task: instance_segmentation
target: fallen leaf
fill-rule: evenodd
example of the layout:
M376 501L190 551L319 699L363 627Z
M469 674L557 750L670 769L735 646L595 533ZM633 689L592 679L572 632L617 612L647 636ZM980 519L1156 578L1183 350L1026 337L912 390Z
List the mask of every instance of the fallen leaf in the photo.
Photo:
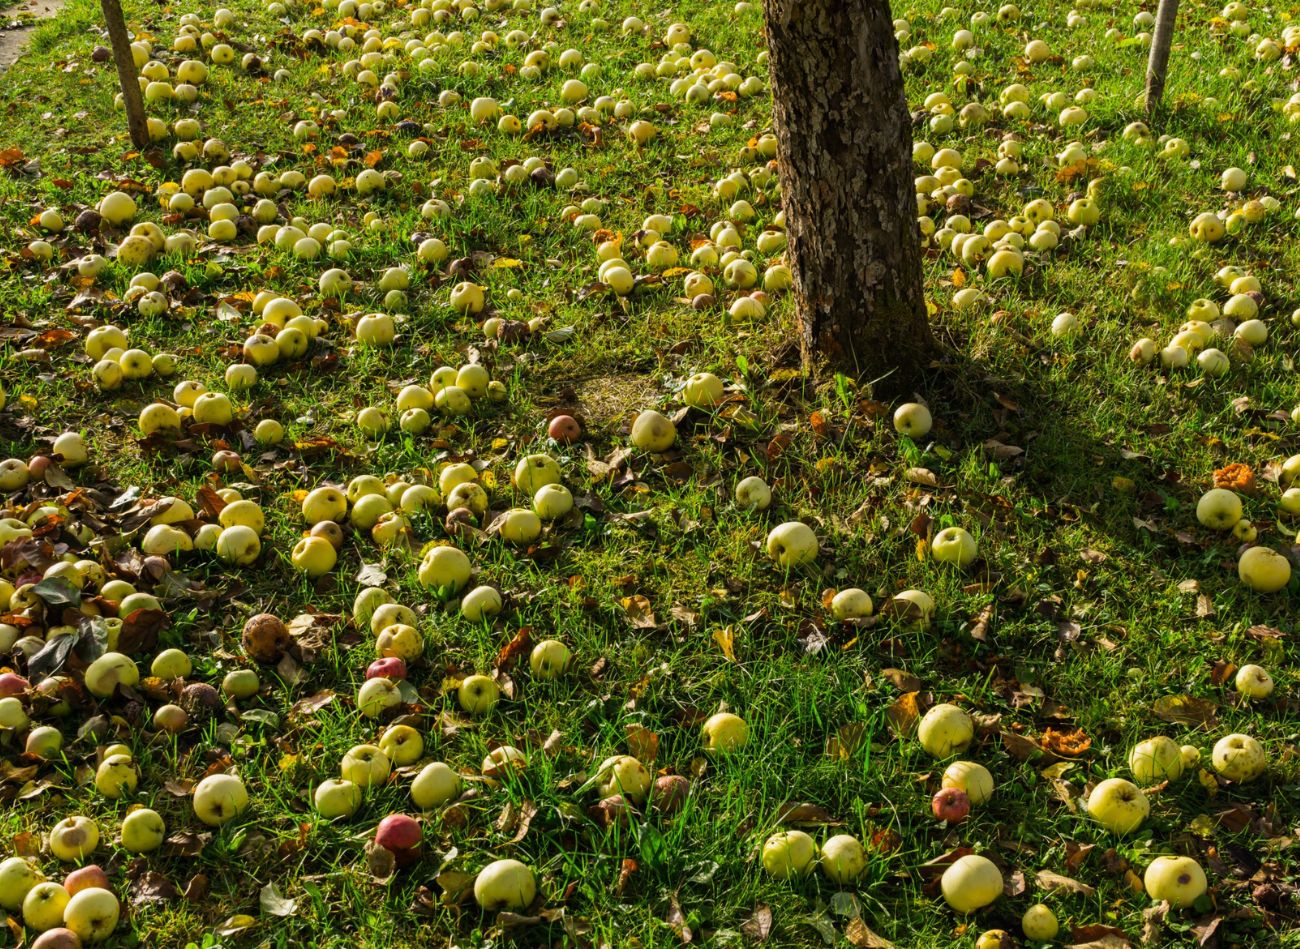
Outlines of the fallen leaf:
M888 708L886 713L890 728L896 737L903 738L909 735L916 726L920 716L917 700L918 692L906 692L893 702Z
M741 932L747 937L758 942L763 942L767 940L771 933L773 918L771 910L767 905L760 904L740 927Z
M1205 725L1214 722L1217 716L1217 706L1212 700L1181 694L1170 694L1158 698L1153 705L1153 713L1164 722L1194 726Z
M893 949L893 943L875 933L858 917L850 920L846 927L844 935L848 942L859 949Z
M728 661L733 663L737 661L734 650L734 631L733 627L729 626L718 629L713 632L713 638L721 650L724 656Z
M259 894L259 904L261 911L265 914L280 917L287 917L295 915L297 911L297 902L282 895L274 882L270 882L263 886Z
M1061 875L1049 870L1039 870L1035 877L1035 881L1040 888L1050 891L1058 889L1062 889L1068 892L1090 897L1096 893L1095 888L1066 876Z

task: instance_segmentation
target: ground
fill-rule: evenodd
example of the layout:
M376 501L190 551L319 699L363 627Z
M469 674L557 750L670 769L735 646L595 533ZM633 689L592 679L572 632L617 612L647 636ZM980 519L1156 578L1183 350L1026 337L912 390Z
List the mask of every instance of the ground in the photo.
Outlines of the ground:
M636 77L637 63L660 63L670 23L766 89L761 9L706 2L561 4L557 21L505 7L412 27L413 3L351 11L237 1L222 28L211 9L127 2L127 23L172 73L187 55L170 50L186 13L235 48L235 63L211 66L195 105L150 104L166 123L188 116L256 171L335 175L338 194L313 200L301 189L276 195L278 221L328 222L353 242L346 260L305 259L256 241L250 218L234 241L209 240L206 219L163 207L187 166L214 168L226 158L178 162L171 132L143 154L129 144L97 3L70 0L3 78L0 141L1 454L29 458L66 430L84 432L91 462L8 496L25 515L74 491L91 539L71 540L58 513L45 533L159 596L168 625L132 654L143 670L164 645L186 648L198 682L257 667L261 691L170 737L149 723L169 686L157 681L58 718L38 701L31 714L66 732L65 750L46 761L22 755L22 735L6 732L0 841L60 874L41 837L69 814L95 818L105 839L97 854L125 908L113 945L709 944L966 946L1043 900L1060 917L1065 944L1285 945L1296 938L1295 582L1273 595L1251 592L1237 578L1238 539L1197 523L1195 504L1230 464L1260 543L1294 554L1296 522L1279 509L1281 462L1296 451L1296 170L1290 109L1295 74L1281 10L1224 11L1184 2L1156 135L1186 139L1186 157L1134 139L1147 49L1138 10L1045 3L972 26L976 4L897 7L916 140L960 150L977 228L1045 198L1065 237L1057 249L1028 252L1022 276L996 280L927 238L925 285L941 345L922 392L935 428L912 441L860 381L800 369L791 298L775 291L761 316L735 319L717 267L715 301L693 306L683 289L690 251L733 211L714 183L765 166L766 92L688 103L667 77ZM523 549L492 535L455 539L506 605L497 617L472 622L416 579L423 544L448 540L441 513L412 516L413 549L378 547L366 531L349 529L335 569L311 581L290 565L304 492L367 474L419 483L459 459L479 460L494 512L529 503L509 482L517 459L535 451L554 455L580 511ZM424 819L424 856L395 872L365 847L381 817L414 809L405 768L337 823L314 814L311 791L384 726L355 707L374 637L351 619L354 596L374 584L417 611L425 645L401 713L424 734L426 755L466 773L467 798ZM304 358L264 368L254 388L232 392L236 423L194 428L178 441L141 437L136 416L186 378L216 390L258 322L251 304L264 289L292 298L326 325ZM260 560L241 569L201 552L173 555L166 579L135 557L150 499L174 494L195 506L225 486L259 502L267 516ZM1194 299L1229 300L1214 275L1230 264L1259 278L1268 340L1253 348L1215 340L1232 358L1224 376L1131 361L1139 337L1169 343ZM508 395L416 434L363 435L354 418L443 367L479 361ZM1138 833L1115 837L1087 816L1083 799L1102 778L1127 777L1129 749L1156 734L1201 749L1201 765L1148 791L1152 814ZM943 701L970 711L978 734L964 756L988 767L998 788L963 824L939 823L929 809L946 764L919 747L916 717ZM142 220L197 233L197 247L84 278L71 263L92 251L110 256L125 230L81 231L72 222L116 188L133 194ZM603 825L587 780L606 756L630 753L692 784L683 812ZM857 886L770 879L757 854L782 824L862 839L869 860ZM596 121L514 135L472 120L467 103L487 95L520 118L559 102L566 48L599 67L587 94L614 98ZM128 328L132 347L178 355L177 375L97 390L84 340L102 322ZM960 847L989 855L1003 870L1006 895L972 918L945 907L936 879ZM500 919L456 895L487 862L515 857L536 871L539 899ZM1193 908L1164 912L1134 885L1156 854L1192 854L1206 867L1211 889ZM252 800L243 816L215 831L197 822L188 796L205 771L239 773ZM1235 731L1257 737L1270 757L1267 775L1248 784L1217 780L1208 763L1214 742ZM291 622L299 641L280 665L257 666L239 645L244 620L264 610ZM815 563L782 571L763 552L768 529L790 519L812 525L822 546ZM109 801L91 781L99 753L114 740L129 744L142 775L135 795ZM112 842L123 815L141 803L163 814L170 837L160 850L135 858ZM573 192L551 180L470 187L472 160L576 169ZM1269 195L1281 205L1214 244L1193 241L1188 222ZM761 275L781 254L755 250L780 201L775 176L742 192L757 216L738 230ZM669 214L681 264L656 275L633 242L648 214ZM675 417L678 443L664 455L629 449L630 420L651 407ZM395 73L389 115L346 67L371 27L381 37L374 81ZM737 754L705 755L700 723L721 709L743 716L752 737ZM620 239L640 286L621 298L597 282L597 240ZM459 710L454 687L466 674L496 670L506 697L484 718ZM165 314L145 317L124 297L134 273L176 271ZM933 561L927 541L949 525L971 531L980 557L964 570ZM527 650L547 637L565 641L575 656L569 674L549 683L529 674ZM393 347L362 347L350 332L356 315L384 310L399 317ZM702 370L727 381L724 405L682 412L681 384ZM880 619L836 623L829 595L853 586L871 594ZM987 121L932 127L935 94L986 105ZM483 756L503 743L524 749L529 767L496 782L478 775ZM1233 690L1233 670L1251 662L1273 672L1274 695L1252 704ZM476 319L449 306L450 287L466 277L487 288L488 309ZM741 510L733 489L747 475L765 477L775 496L766 513ZM904 589L926 590L937 606L928 627L886 604ZM459 27L465 36L418 68L408 41ZM546 420L567 412L584 425L579 444L548 441ZM355 281L342 302L322 298L317 279L337 265ZM1028 118L1001 114L998 95L1013 82L1028 87ZM1095 90L1082 126L1061 127L1057 116L1083 89ZM304 39L305 30L354 29L351 53ZM1077 230L1066 208L1092 190L1101 220ZM395 265L410 270L406 299L386 298L378 278ZM1015 174L994 172L1004 134L1024 144ZM537 324L488 340L480 322L488 314ZM280 446L256 445L250 431L272 417L289 433ZM369 166L388 176L383 192L360 197L352 182ZM415 247L427 235L446 242L449 261L419 262ZM573 207L590 197L603 234L575 228ZM554 41L550 65L530 78L524 56ZM212 452L241 451L241 470L214 473ZM59 207L68 229L44 234L36 215ZM642 148L625 134L635 118L658 129ZM1246 170L1245 192L1219 188L1228 167ZM48 265L24 250L38 236L53 245ZM6 577L31 579L31 564L5 561ZM1075 333L1051 332L1061 312L1078 318ZM446 216L421 217L428 198L447 201ZM1030 63L1028 40L1046 41L1050 56ZM975 51L953 48L960 29L973 29ZM953 296L974 286L982 297L963 309ZM502 41L470 48L484 29Z

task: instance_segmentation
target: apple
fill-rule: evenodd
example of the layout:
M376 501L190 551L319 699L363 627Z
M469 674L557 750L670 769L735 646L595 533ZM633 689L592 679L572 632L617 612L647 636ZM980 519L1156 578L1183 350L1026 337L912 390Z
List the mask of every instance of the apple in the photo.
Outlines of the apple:
M13 856L0 861L0 907L11 912L17 911L22 905L24 899L30 890L44 879L43 874L27 860L21 857Z
M205 777L194 790L192 805L194 812L199 819L210 826L219 827L242 814L248 808L249 798L243 782L235 774L219 773Z
M860 877L866 865L866 853L861 843L853 835L841 834L830 838L822 845L820 853L820 866L825 876L834 883L842 885L852 885Z
M251 669L236 669L226 674L223 678L221 685L221 691L230 698L237 700L247 699L257 694L260 688L260 682L257 673Z
M538 517L547 522L552 522L568 514L574 507L573 497L569 489L560 484L550 484L544 486L537 491L533 499L533 507Z
M417 820L405 814L393 814L382 819L376 829L374 840L379 845L393 853L399 866L406 864L417 858L422 840L422 828Z
M913 439L924 438L930 431L932 427L932 415L927 407L918 403L906 403L896 410L893 417L893 424L896 431Z
M1274 681L1270 674L1260 665L1248 664L1241 667L1237 672L1234 683L1238 692L1250 699L1262 699L1268 697L1274 689Z
M811 870L818 857L816 844L807 833L796 829L775 834L768 838L762 849L762 864L769 875L778 880L804 876Z
M690 792L690 781L682 775L669 774L656 778L652 786L651 797L651 805L661 814L665 816L675 814L682 809Z
M652 783L652 777L643 764L635 757L628 755L620 755L605 759L594 774L602 799L619 794L637 804L643 804L648 796Z
M223 529L217 538L215 549L218 558L227 563L237 566L246 566L256 561L261 551L261 542L256 532L247 526L237 525Z
M1214 488L1202 495L1197 504L1196 513L1197 520L1204 526L1221 531L1231 530L1242 517L1243 511L1241 500L1233 491L1221 488Z
M500 777L508 770L520 771L527 767L527 758L523 752L512 746L502 745L492 750L484 759L481 766L481 770L484 776L490 778Z
M1130 770L1139 784L1147 785L1166 780L1176 780L1183 772L1183 765L1180 747L1170 739L1164 736L1157 736L1138 743L1129 754L1128 761Z
M475 900L481 908L487 911L507 911L522 912L530 906L536 897L536 884L532 871L521 862L511 859L493 861L482 869L475 878L473 890Z
M737 715L729 712L718 712L705 721L702 727L702 736L706 752L726 754L739 750L747 744L749 736L749 729L747 723Z
M352 747L343 757L340 767L342 778L355 784L364 790L377 785L381 785L388 780L392 769L391 761L383 751L375 745L364 744Z
M457 693L459 704L463 710L473 715L484 715L489 713L498 702L500 691L498 685L490 676L475 674L468 677L461 682Z
M571 658L571 652L565 644L557 640L550 639L541 641L535 645L530 654L529 665L533 676L540 680L553 680L562 675L567 668Z
M961 789L966 794L971 804L976 806L984 804L992 797L994 790L994 782L989 770L977 762L967 761L955 761L948 766L941 779L941 787Z
M184 678L190 674L192 670L191 660L185 652L177 648L168 648L157 654L151 663L150 672L152 676L166 680Z
M873 611L873 604L869 595L859 588L849 588L837 592L831 601L831 611L834 618L840 621L869 617Z
M300 539L291 551L290 560L294 567L311 579L320 577L332 570L337 561L337 551L329 541L319 536L309 536Z
M943 758L965 750L973 740L974 726L971 717L962 709L949 703L941 703L928 710L921 720L917 732L918 739L924 751L937 758Z
M161 846L165 837L165 824L160 814L150 808L138 808L129 812L122 822L120 837L123 848L132 853L142 853L151 852Z
M1026 939L1037 942L1047 942L1053 940L1059 932L1059 923L1051 909L1044 904L1040 903L1032 906L1024 913L1021 919L1021 927Z
M64 909L63 922L84 944L100 942L108 938L119 923L120 907L117 897L107 888L93 887L74 893Z
M809 526L799 521L791 521L780 524L769 532L766 542L766 549L770 558L783 568L789 569L812 562L817 557L819 544L817 536Z
M1288 584L1291 578L1291 565L1286 557L1274 550L1264 547L1257 546L1249 548L1242 553L1238 562L1238 574L1241 581L1252 590L1267 594L1278 592Z
M385 656L377 659L370 663L365 674L365 679L386 678L397 682L407 678L407 669L405 661L398 657L392 656Z
M459 774L443 762L433 762L423 768L412 782L411 789L411 797L416 806L425 811L439 807L459 797L462 789L462 780Z
M546 485L561 483L561 472L558 464L550 455L540 454L530 454L520 459L513 473L513 480L516 488L530 496L535 495L540 488Z
M1194 746L1188 745L1183 745L1180 749L1180 754L1185 772L1199 766L1201 758L1201 753L1199 749Z
M1194 859L1184 856L1161 856L1153 860L1144 873L1143 882L1148 895L1154 900L1169 902L1174 908L1185 908L1191 906L1207 891L1207 878L1202 868Z
M113 695L119 685L133 686L139 681L139 673L135 664L129 657L117 652L106 652L88 666L84 674L84 683L87 690L93 695L99 698L107 698Z
M104 759L99 765L95 777L96 788L106 797L113 800L119 799L135 791L138 781L138 776L133 759L128 755L115 755Z
M932 558L937 562L954 564L960 568L964 568L973 562L979 553L975 540L965 529L958 527L948 527L936 534L931 543Z
M0 673L0 697L14 697L23 695L30 687L29 681L19 674L12 672ZM13 594L13 586L6 586L7 595L0 596L0 600L8 606Z
M82 949L83 944L81 940L72 930L63 926L59 926L41 933L31 944L31 949Z
M343 779L328 779L317 786L313 795L313 803L318 813L325 819L333 819L341 817L351 817L359 808L362 802L362 791L354 782Z
M49 726L40 726L31 730L26 737L25 748L26 753L35 757L48 760L59 754L63 745L63 736L57 727Z
M91 864L70 872L63 881L63 885L70 895L74 895L82 890L90 888L108 889L110 884L108 875L99 865Z
M525 546L534 542L540 537L542 530L542 522L539 516L531 510L516 508L508 511L503 515L499 527L500 536L508 543L518 546Z
M347 497L336 488L325 486L311 490L303 500L301 507L303 517L306 522L313 525L322 521L341 521L347 514Z
M685 404L692 407L702 409L712 409L722 402L724 395L724 383L718 376L709 372L701 372L692 375L687 380L682 390L682 399Z
M959 823L965 820L970 811L971 802L965 791L955 787L943 787L933 797L931 803L932 812L937 819L953 823Z
M576 442L581 436L582 432L580 424L570 415L557 415L551 419L548 425L548 436L559 444L566 445Z
M735 500L738 507L744 510L762 511L767 509L770 505L772 500L772 491L765 481L759 476L748 476L740 481L735 487Z
M21 908L23 920L27 927L42 932L61 926L64 921L64 912L70 900L70 896L61 884L47 881L35 884L24 897Z
M268 613L260 613L251 617L245 622L241 636L241 641L245 654L256 661L266 663L277 663L291 642L291 637L287 627L278 617Z
M437 546L427 552L421 562L418 572L419 583L427 588L457 592L467 584L472 573L472 566L467 556L458 548L450 546Z
M398 707L402 702L398 687L390 680L383 678L366 679L358 690L356 702L359 713L368 718L377 718L390 709Z
M76 862L84 859L97 848L100 838L98 827L90 818L78 815L66 818L55 825L50 832L49 846L52 854L58 859L65 862Z
M424 740L418 731L410 725L398 724L387 728L380 738L378 746L396 767L403 767L417 762L424 752Z
M1251 781L1262 775L1267 767L1267 759L1265 751L1258 741L1250 736L1242 734L1231 734L1217 741L1212 751L1211 761L1215 771L1227 780L1242 783Z
M1112 778L1100 782L1089 795L1086 806L1089 814L1106 829L1118 835L1125 835L1139 828L1149 814L1150 806L1145 794L1132 782L1119 778Z
M944 871L940 883L944 899L955 912L962 914L969 914L994 902L1002 893L1004 884L1001 872L991 860L980 855L968 854L958 859Z
M984 930L975 941L975 949L1015 949L1015 942L1007 931L999 929Z
M633 445L640 450L653 453L665 452L673 446L677 437L677 431L671 420L655 410L647 410L638 414L632 425L631 438Z

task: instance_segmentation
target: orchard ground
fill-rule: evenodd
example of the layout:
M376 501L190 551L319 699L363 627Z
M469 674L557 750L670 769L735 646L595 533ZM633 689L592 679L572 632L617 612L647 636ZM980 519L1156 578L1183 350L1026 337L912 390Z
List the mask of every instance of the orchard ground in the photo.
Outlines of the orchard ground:
M1147 53L1131 9L1040 5L973 27L978 56L950 48L976 7L899 4L911 27L906 83L915 110L934 92L988 106L988 122L932 133L921 116L915 138L961 151L978 227L1045 197L1068 234L1065 208L1096 179L1100 222L1029 258L1021 278L996 280L929 244L925 286L945 352L929 370L933 432L913 443L861 383L800 373L790 296L777 293L761 318L733 321L720 275L714 305L694 310L674 269L620 298L598 286L596 244L563 210L595 196L602 228L623 237L634 274L652 274L631 243L647 214L670 214L681 262L730 207L713 183L764 164L753 145L771 120L765 93L690 104L634 67L660 61L669 24L687 23L693 43L765 82L761 12L724 3L598 3L594 14L563 3L560 24L543 25L537 11L489 12L459 24L471 38L417 71L398 47L376 75L403 70L393 118L341 68L352 54L303 43L303 31L340 26L338 11L294 4L280 20L257 2L231 2L236 63L212 68L195 106L150 106L167 123L187 115L259 170L333 173L344 185L369 165L391 177L382 194L281 195L279 210L348 231L354 247L346 261L300 260L242 234L227 246L205 239L206 221L166 218L153 194L183 174L167 137L151 162L128 145L111 61L94 62L99 4L71 0L4 77L1 149L2 454L28 458L65 430L85 432L92 462L70 476L80 486L196 500L201 488L234 485L268 512L261 560L236 569L198 552L173 559L193 585L159 584L170 620L158 643L185 647L202 682L247 665L238 637L248 615L320 613L310 662L260 668L262 692L175 738L158 738L125 699L105 703L102 739L129 743L142 771L136 795L109 802L86 780L97 746L66 719L66 759L37 766L6 745L0 851L24 851L69 814L95 817L107 841L98 855L125 907L115 945L485 945L504 922L443 895L494 858L513 856L536 870L541 898L528 916L504 921L523 944L742 944L967 945L1044 900L1062 921L1062 943L1136 945L1149 927L1174 943L1283 945L1294 928L1297 818L1295 586L1260 596L1237 581L1237 539L1198 525L1194 505L1228 464L1248 465L1258 487L1242 497L1262 543L1291 551L1298 523L1278 511L1280 461L1295 452L1298 220L1291 58L1257 58L1258 34L1282 43L1283 13L1252 7L1244 31L1205 3L1183 3L1163 112L1151 132L1186 139L1189 155L1174 159L1121 134L1135 120ZM516 460L537 451L553 453L585 516L526 551L492 538L458 542L507 605L494 621L468 622L417 584L418 555L379 550L365 532L350 531L335 570L312 583L290 566L303 491L368 473L414 479L462 456L482 459L495 510L529 502L509 486ZM473 775L492 746L524 748L530 766L425 823L423 858L376 881L364 844L384 815L411 811L408 774L369 794L357 816L333 824L314 815L310 792L381 727L354 708L372 640L349 619L355 593L374 582L420 612L427 662L412 668L427 755ZM269 288L329 322L306 358L265 369L253 390L233 394L244 431L272 417L289 431L282 447L263 450L235 433L196 432L176 447L140 439L137 413L187 378L224 392L224 372L258 322L249 304ZM185 277L165 315L144 318L121 300L135 270L113 263L91 284L61 266L105 245L69 228L46 266L21 255L47 206L68 218L124 186L165 233L193 226L200 247L140 267ZM1237 786L1194 771L1153 792L1147 824L1119 839L1087 818L1081 799L1102 778L1126 775L1129 748L1158 733L1203 751L1232 731L1258 737L1271 758L1265 778ZM1268 342L1236 349L1225 376L1133 363L1128 350L1142 336L1167 344L1194 298L1229 299L1214 274L1229 264L1259 278ZM630 117L527 137L470 121L469 100L492 95L519 118L557 100L567 72L554 63L535 80L520 75L525 54L551 39L601 67L588 92L631 102ZM477 357L509 395L421 434L367 439L353 421L362 406L391 407L400 387ZM966 755L992 771L997 792L962 825L942 825L929 812L944 764L923 753L911 731L919 711L953 701L976 715L978 738ZM601 759L631 751L693 781L684 813L601 828L583 783ZM787 817L818 839L849 832L865 843L870 860L858 886L770 880L756 854ZM552 684L532 680L525 660L507 668L511 694L485 719L460 712L452 683L490 669L523 627L571 646L573 671ZM179 355L178 374L99 393L81 343L100 321L128 327L132 346ZM705 369L728 381L730 398L718 411L687 413L668 455L627 452L630 420L641 409L678 410L683 379ZM494 341L447 304L456 276L415 259L415 232L441 238L506 320L541 319L536 331ZM967 846L1001 864L1008 894L976 917L956 917L936 891L942 859ZM1133 881L1158 854L1197 856L1212 887L1195 909L1159 914ZM938 606L927 631L894 614L854 627L830 619L828 590L863 587L881 608L898 591L925 589ZM234 767L250 790L250 810L214 834L195 821L187 792L208 768ZM379 274L405 264L413 277L393 348L357 347L342 316L384 310ZM577 169L578 193L524 182L470 195L470 161L484 156ZM212 30L213 9L129 2L127 22L172 70L185 57L168 51L186 12ZM824 548L814 566L783 573L760 549L768 528L788 519L812 524ZM108 842L132 802L160 811L173 840L138 861ZM1190 240L1188 221L1269 194L1281 207L1215 245ZM742 753L711 759L701 754L700 721L723 707L747 719L752 739ZM931 561L926 539L949 525L972 531L981 557L964 572ZM1233 667L1262 663L1278 681L1273 697L1249 704L1232 690ZM1063 129L1038 96L1095 89L1085 124ZM737 509L733 486L751 474L774 486L774 506L762 515ZM773 182L743 193L758 215L742 232L748 250L780 201ZM560 410L581 418L585 435L572 447L547 443L546 418ZM317 278L337 264L357 283L341 307L321 301ZM1031 92L1028 121L999 115L998 93L1017 81ZM393 4L366 24L407 40L413 5ZM215 476L210 457L221 437L243 454L244 471ZM1018 175L993 173L1004 133L1023 142ZM477 32L516 29L531 39L471 54ZM398 120L419 122L430 150L412 159ZM417 544L445 537L441 514L414 522ZM633 118L653 122L658 136L639 148L624 133ZM1249 173L1244 195L1219 190L1227 167ZM14 508L66 491L43 486L13 495ZM1027 63L1027 40L1045 40L1052 57ZM1076 334L1052 335L1059 312L1077 316ZM448 201L448 217L420 217L429 197ZM953 294L973 286L986 298L959 310ZM320 122L318 139L293 136L302 119ZM619 30L630 14L649 25L644 34ZM239 67L246 51L262 57L260 74ZM1075 140L1083 160L1056 159Z

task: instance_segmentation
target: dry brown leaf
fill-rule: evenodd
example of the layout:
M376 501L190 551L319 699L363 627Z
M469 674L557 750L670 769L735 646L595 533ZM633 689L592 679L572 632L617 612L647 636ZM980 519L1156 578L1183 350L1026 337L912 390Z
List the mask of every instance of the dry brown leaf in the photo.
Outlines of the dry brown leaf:
M918 722L920 715L917 699L918 692L909 692L903 694L890 705L886 712L891 730L897 738L903 738L911 734Z
M1038 887L1050 891L1059 889L1089 897L1093 896L1096 892L1095 888L1066 876L1061 875L1049 870L1039 870L1035 878Z
M859 949L893 949L893 943L875 933L859 918L852 918L847 924L844 935L848 942Z

